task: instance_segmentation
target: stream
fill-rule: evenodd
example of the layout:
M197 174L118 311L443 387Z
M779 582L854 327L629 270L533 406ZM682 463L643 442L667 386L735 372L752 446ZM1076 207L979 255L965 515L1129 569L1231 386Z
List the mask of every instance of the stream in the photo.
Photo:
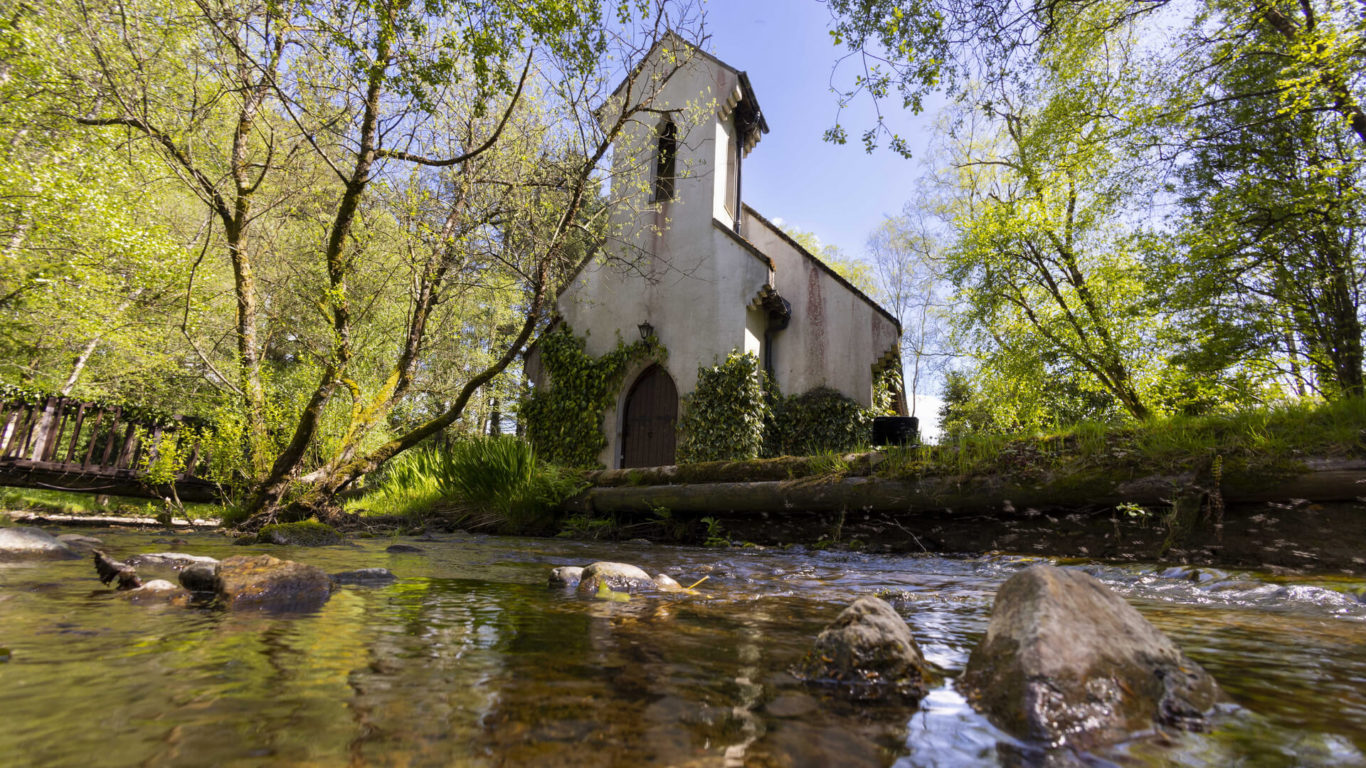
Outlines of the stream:
M172 551L220 557L264 553L336 570L389 567L400 579L384 587L344 586L315 614L279 615L131 604L98 583L89 560L0 564L0 766L891 766L1226 766L1366 766L1366 581L1339 576L1179 570L1153 564L1062 563L1086 569L1125 597L1215 677L1231 698L1203 734L1144 734L1090 755L1013 740L970 709L952 685L987 624L995 590L1006 577L1039 559L1002 556L958 558L783 550L729 549L459 535L371 539L325 548L234 547L221 535L79 530L101 538L111 556ZM858 595L881 594L903 615L942 681L918 707L857 705L799 683L790 673L824 625ZM545 586L550 568L598 560L629 562L690 584L706 576L696 595L637 596L623 602L581 598ZM396 542L419 547L422 553L387 553Z

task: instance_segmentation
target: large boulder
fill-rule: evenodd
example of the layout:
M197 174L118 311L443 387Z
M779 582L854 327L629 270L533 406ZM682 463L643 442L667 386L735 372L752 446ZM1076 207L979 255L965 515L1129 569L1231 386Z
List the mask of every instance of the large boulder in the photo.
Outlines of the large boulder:
M51 560L80 558L81 555L65 544L43 530L32 527L0 527L0 562L27 560Z
M1151 729L1155 725L1194 730L1204 727L1206 714L1223 695L1214 680L1120 597L1087 573L1040 564L1013 575L998 591L986 635L972 652L959 686L971 704L999 726L1017 736L1056 745L1067 744L1085 748L1123 739L1132 732Z
M320 607L329 599L332 589L332 581L323 570L317 567L280 559L267 555L253 556L235 556L224 559L218 564L215 576L215 591L220 604L231 609L254 609L280 611L308 611Z
M803 662L801 673L808 683L834 685L860 700L884 699L916 702L925 696L932 675L906 622L889 603L875 597L861 597L843 611L818 636L813 650Z
M596 595L603 586L615 592L623 592L634 593L653 590L656 584L648 573L636 566L629 564L603 561L591 564L583 569L576 590L578 594Z

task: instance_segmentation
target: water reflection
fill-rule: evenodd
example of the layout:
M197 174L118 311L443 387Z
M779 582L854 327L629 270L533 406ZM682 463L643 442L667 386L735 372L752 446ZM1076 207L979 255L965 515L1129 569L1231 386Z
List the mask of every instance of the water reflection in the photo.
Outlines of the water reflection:
M99 587L85 561L0 566L0 644L13 654L0 668L0 705L8 719L0 734L0 763L22 765L653 765L704 766L1227 765L1364 765L1366 757L1366 608L1350 594L1361 582L1237 573L1194 574L1140 565L1079 564L1122 592L1216 677L1235 701L1210 734L1150 734L1096 755L1050 752L1011 739L967 706L952 685L985 628L996 585L1033 559L909 557L769 551L730 551L454 536L443 543L419 542L425 554L389 555L386 540L347 547L271 552L335 570L389 566L402 578L383 588L346 587L314 615L270 616L130 605ZM882 593L905 617L943 681L918 708L856 706L800 685L790 674L822 626L856 595ZM626 560L689 583L707 575L703 597L663 596L620 603L581 599L543 586L549 569L598 559ZM167 549L144 534L101 534L119 556ZM222 557L243 551L199 535L176 549Z

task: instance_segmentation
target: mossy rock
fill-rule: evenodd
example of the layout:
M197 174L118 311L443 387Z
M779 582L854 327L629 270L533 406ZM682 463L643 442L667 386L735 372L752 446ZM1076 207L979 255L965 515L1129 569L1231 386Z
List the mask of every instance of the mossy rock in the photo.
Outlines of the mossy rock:
M261 528L257 536L257 543L264 543L291 546L325 546L346 543L345 537L335 529L315 519L303 521L268 525Z

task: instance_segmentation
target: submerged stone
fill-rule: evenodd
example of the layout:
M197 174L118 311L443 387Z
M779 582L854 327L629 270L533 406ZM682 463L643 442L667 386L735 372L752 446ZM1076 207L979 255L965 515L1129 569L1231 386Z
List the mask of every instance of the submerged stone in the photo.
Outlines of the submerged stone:
M164 603L182 605L188 602L190 593L182 587L165 580L157 579L145 583L139 588L117 593L123 598L136 603Z
M333 581L319 568L266 555L229 557L219 563L216 574L215 589L220 604L231 609L255 609L281 611L308 611L322 606L330 598Z
M366 568L335 573L330 575L331 580L339 584L370 586L381 586L397 581L397 577L388 568Z
M40 529L32 527L0 527L0 561L74 559L82 556L55 537Z
M76 552L88 552L103 546L103 541L97 538L80 534L63 534L56 536L57 540L70 549Z
M134 555L128 558L124 562L135 567L150 566L154 567L158 566L173 569L179 571L189 566L199 564L212 565L218 562L216 558L173 552L164 552L162 553L146 553Z
M670 592L685 591L685 589L681 584L671 577L661 573L654 576L653 580L655 587L661 590Z
M1086 748L1120 740L1135 732L1163 726L1192 730L1203 729L1207 714L1222 695L1214 680L1119 596L1089 574L1040 564L1013 575L998 591L986 635L972 652L959 686L972 705L1005 730L1022 738Z
M917 702L925 696L932 677L917 643L905 621L890 604L877 597L862 597L845 609L818 636L813 650L803 662L801 672L808 683L834 685L859 700L889 699Z
M404 544L395 544L387 547L385 551L392 554L404 554L406 553L417 554L426 552L421 548L416 546Z
M582 570L581 577L577 587L577 594L596 595L601 587L605 586L612 591L633 593L655 589L655 583L648 573L636 566L630 564L604 561L591 564Z

